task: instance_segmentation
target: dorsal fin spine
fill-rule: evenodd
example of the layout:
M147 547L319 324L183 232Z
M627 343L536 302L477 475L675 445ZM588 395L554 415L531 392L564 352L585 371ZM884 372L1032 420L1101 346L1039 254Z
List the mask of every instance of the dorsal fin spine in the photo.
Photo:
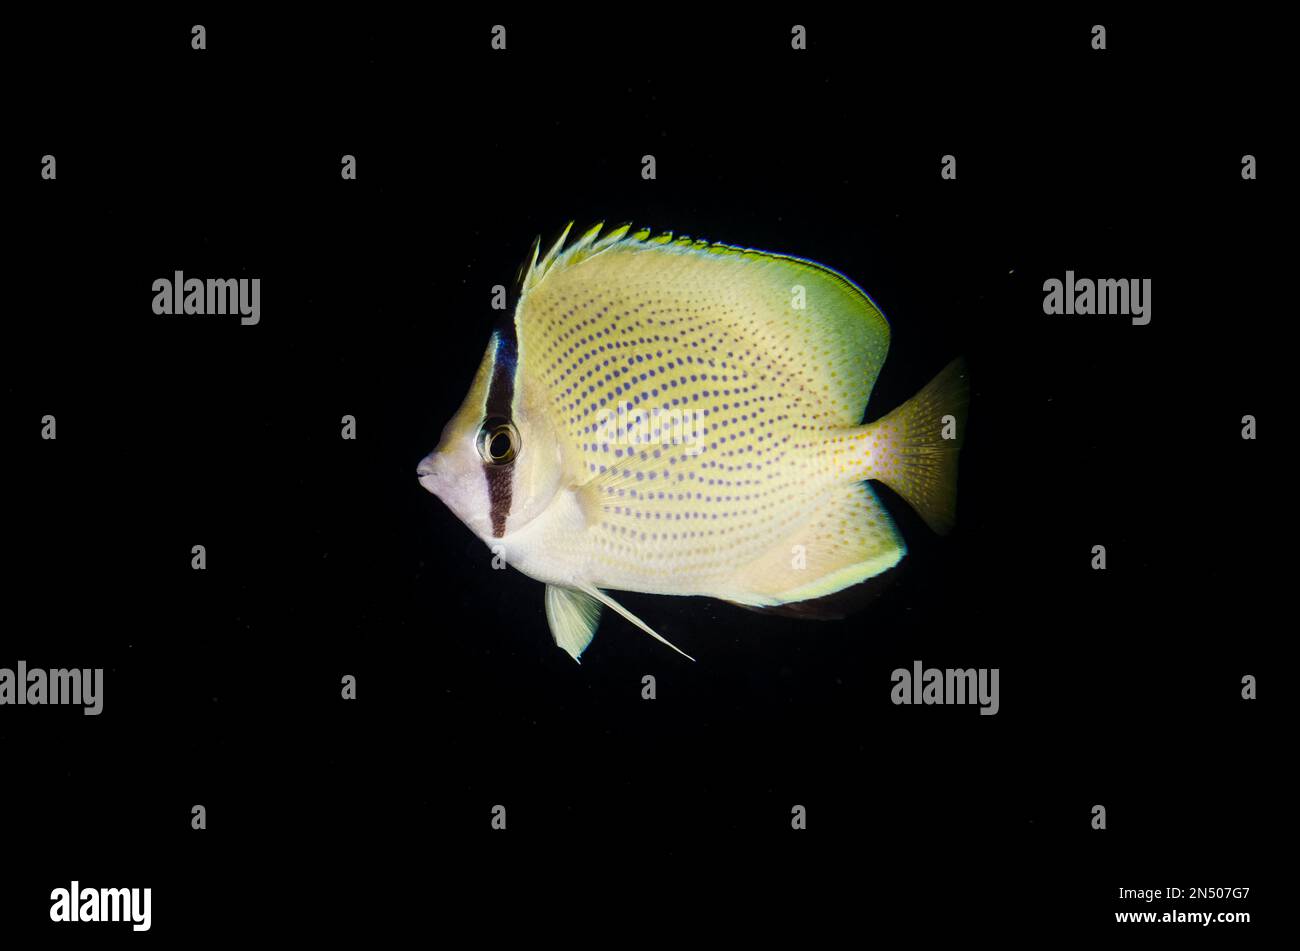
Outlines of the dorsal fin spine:
M518 284L522 295L540 284L549 272L557 268L568 267L616 247L641 248L657 248L674 252L702 253L742 257L763 257L815 268L833 275L861 295L883 319L883 312L871 297L853 281L839 272L813 261L795 256L675 235L670 230L655 235L652 229L643 227L633 232L631 223L624 223L602 235L603 221L591 227L566 248L564 244L575 223L571 220L563 230L559 238L545 255L539 258L540 238L534 241L530 262L524 270Z

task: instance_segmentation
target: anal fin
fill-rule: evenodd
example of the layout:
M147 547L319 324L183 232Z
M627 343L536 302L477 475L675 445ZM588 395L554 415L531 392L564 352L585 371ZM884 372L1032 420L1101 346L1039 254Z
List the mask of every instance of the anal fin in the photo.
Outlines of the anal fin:
M739 568L730 580L729 589L716 596L741 606L765 608L823 598L874 577L897 565L907 550L890 517L870 487L862 482L835 487L827 493L819 512L756 560Z
M903 561L878 574L827 595L764 607L749 605L732 601L725 602L754 613L809 620L841 620L863 610L896 582L907 562Z

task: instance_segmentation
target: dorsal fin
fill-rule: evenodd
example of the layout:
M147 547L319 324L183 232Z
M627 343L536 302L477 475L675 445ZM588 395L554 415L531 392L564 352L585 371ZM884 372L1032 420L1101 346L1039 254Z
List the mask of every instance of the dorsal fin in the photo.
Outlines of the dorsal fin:
M567 330L565 310L586 307L572 299L560 309L555 304L570 297L589 301L594 290L616 294L626 307L665 308L708 314L711 347L720 354L762 352L762 366L754 365L755 384L763 381L765 369L784 375L810 405L819 404L820 417L841 426L859 426L889 346L889 323L865 291L845 275L809 259L663 233L621 225L600 238L601 225L587 230L567 248L559 241L529 268L513 317L519 327L521 349L560 360L552 334ZM629 314L605 311L575 314L575 321L586 321L582 337L602 330L609 334L615 322ZM658 346L620 339L620 359L658 359ZM572 413L558 408L558 426L567 426ZM573 403L571 394L555 404Z
M539 259L540 236L534 239L533 247L521 268L517 279L522 294L537 286L555 266L567 267L607 249L625 238L631 228L631 223L623 223L600 236L605 222L599 222L589 228L567 247L563 245L575 223L571 221L566 224L559 237L546 254ZM635 235L649 235L648 230Z
M529 251L517 270L515 284L521 291L528 276L536 266L540 245L540 236L536 236L533 241Z
M626 224L598 237L603 226L597 224L565 248L570 226L540 259L536 255L524 275L519 300L513 312L525 350L530 342L545 351L553 324L542 320L529 327L529 314L542 314L566 294L595 285L610 288L636 286L637 292L672 301L683 307L681 276L690 273L695 287L704 286L708 303L722 315L733 344L744 349L760 334L771 366L808 368L800 384L822 390L826 416L843 425L858 425L889 346L889 325L882 312L861 287L839 272L806 258L718 243L665 232L656 235L644 228L634 231Z

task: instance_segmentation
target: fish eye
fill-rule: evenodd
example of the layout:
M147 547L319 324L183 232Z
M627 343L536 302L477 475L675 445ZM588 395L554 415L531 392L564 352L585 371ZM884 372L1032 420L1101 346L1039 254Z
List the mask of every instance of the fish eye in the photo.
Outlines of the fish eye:
M478 439L478 451L485 462L490 465L499 466L508 464L514 460L520 450L520 438L516 427L508 420L500 418L488 418L482 425Z

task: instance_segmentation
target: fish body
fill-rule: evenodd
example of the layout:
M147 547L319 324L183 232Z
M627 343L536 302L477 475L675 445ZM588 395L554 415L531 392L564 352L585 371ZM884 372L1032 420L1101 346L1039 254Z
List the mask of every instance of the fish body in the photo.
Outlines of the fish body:
M656 637L660 636L606 594L606 590L714 597L749 607L768 608L825 597L894 567L906 546L868 482L879 479L898 491L939 532L954 523L957 454L964 432L968 388L963 363L955 361L913 399L874 423L862 425L866 404L889 349L889 324L865 292L837 272L803 259L620 227L603 235L598 224L566 247L567 230L544 257L535 252L521 273L517 304L493 334L465 401L417 472L422 483L511 565L546 585L545 611L556 642L577 660L593 636L604 605Z

